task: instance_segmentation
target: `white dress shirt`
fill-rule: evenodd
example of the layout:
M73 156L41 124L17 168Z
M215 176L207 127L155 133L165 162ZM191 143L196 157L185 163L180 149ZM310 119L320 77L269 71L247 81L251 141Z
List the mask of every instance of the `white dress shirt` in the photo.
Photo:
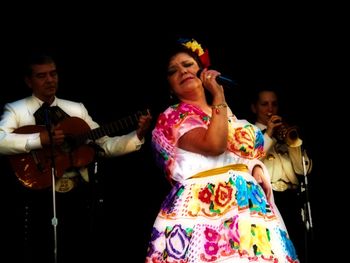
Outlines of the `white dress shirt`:
M277 142L276 138L271 138L266 132L264 135L264 150L266 154L262 159L268 170L270 174L272 184L281 181L295 185L299 184L296 174L303 175L304 173L303 158L302 158L304 154L305 164L307 174L311 172L312 165L311 161L307 155L305 151L302 152L301 146L295 147L290 147L284 143L282 144ZM267 126L256 121L256 126L263 130L267 128Z

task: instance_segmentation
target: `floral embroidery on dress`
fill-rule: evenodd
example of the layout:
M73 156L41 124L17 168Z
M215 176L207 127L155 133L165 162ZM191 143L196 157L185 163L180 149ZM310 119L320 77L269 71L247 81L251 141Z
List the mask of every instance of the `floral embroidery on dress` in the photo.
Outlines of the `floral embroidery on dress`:
M229 125L228 145L228 149L233 152L240 156L250 159L261 158L264 154L263 149L264 141L263 136L260 130L251 124L247 124L243 126L235 128L233 125Z
M234 169L220 173L210 173L226 164L244 164L255 163L258 158L263 155L263 136L260 129L244 120L239 120L232 116L228 117L229 131L227 147L225 154L218 156L204 156L177 148L177 143L180 137L191 129L199 127L208 128L211 117L195 106L183 102L170 107L160 115L152 135L152 141L158 163L172 182L172 188L162 204L153 228L146 259L146 263L189 263L230 261L235 262L246 262L295 263L299 262L292 243L274 211L273 205L268 202L262 188L251 175L250 171L243 171ZM196 177L197 172L207 171L209 175ZM210 165L196 166L203 160L208 160ZM170 177L174 174L180 174L179 180Z
M175 147L180 135L179 131L182 125L197 125L208 126L210 123L210 117L200 109L193 105L184 103L180 103L170 107L163 113L159 117L157 121L156 127L153 131L152 136L152 144L155 150L156 156L156 160L159 166L163 168L168 178L171 176L171 169L173 164L173 160L175 152ZM249 123L243 126L235 127L233 120L229 118L229 127L228 144L227 149L239 156L250 159L259 158L264 155L263 148L263 136L260 129Z

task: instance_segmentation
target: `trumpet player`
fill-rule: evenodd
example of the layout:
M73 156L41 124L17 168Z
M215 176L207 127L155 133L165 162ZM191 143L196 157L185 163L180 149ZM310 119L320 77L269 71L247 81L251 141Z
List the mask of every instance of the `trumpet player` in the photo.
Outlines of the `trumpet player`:
M305 227L302 214L303 202L301 196L300 185L305 165L307 173L311 173L312 163L307 154L302 152L302 140L299 138L296 127L289 127L278 113L279 109L278 97L276 90L265 88L259 90L251 104L251 110L255 115L255 123L262 131L264 135L264 150L266 154L262 159L266 166L270 174L273 191L274 200L283 218L289 233L291 239L294 243L301 262L304 262L303 258L305 250ZM303 154L305 161L303 163Z

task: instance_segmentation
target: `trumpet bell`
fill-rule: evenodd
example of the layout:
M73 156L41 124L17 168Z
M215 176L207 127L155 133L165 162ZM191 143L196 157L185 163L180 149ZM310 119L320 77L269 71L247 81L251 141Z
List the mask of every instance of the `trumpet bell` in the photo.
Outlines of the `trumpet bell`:
M297 127L295 126L289 126L285 123L283 123L277 131L275 135L274 135L276 139L287 144L290 147L298 147L302 145L302 141L299 136Z
M285 143L290 147L298 147L302 145L302 140L300 139L296 130L291 130L287 135L285 139Z

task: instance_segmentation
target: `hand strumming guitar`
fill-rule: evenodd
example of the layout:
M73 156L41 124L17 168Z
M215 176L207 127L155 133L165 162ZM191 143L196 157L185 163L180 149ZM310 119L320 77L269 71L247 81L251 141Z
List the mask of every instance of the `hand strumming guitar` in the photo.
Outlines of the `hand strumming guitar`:
M54 145L61 145L64 141L65 137L64 132L60 127L60 124L56 125L58 126L53 127L51 131L52 141ZM50 136L48 130L44 130L40 132L40 136L41 144L43 147L48 146L52 143L51 142Z

